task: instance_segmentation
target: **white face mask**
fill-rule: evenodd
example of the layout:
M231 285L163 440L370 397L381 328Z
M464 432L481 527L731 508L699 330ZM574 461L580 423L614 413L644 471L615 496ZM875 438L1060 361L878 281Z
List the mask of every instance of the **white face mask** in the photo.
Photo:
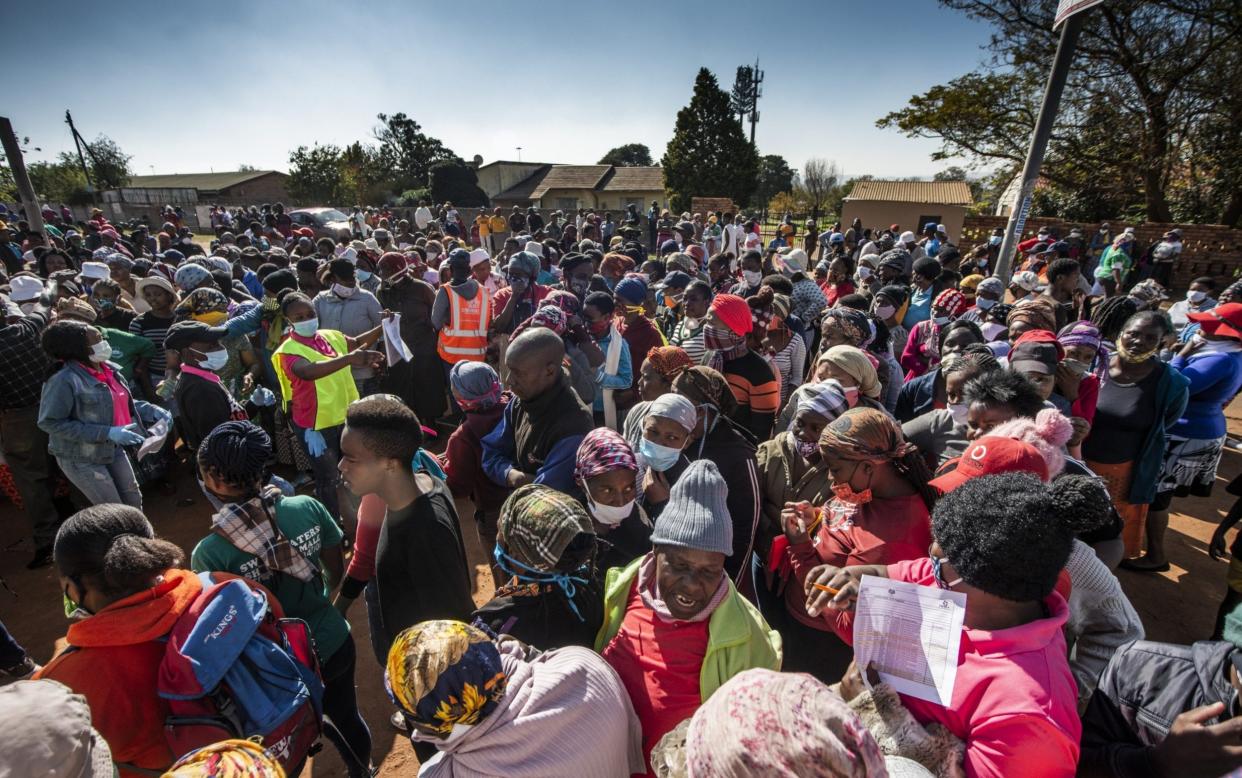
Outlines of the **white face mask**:
M872 269L867 266L859 266L857 273L858 277L861 281L865 281L871 277L873 273Z
M37 301L28 301L26 302L22 302L18 306L24 315L29 315L34 309Z
M1203 302L1207 296L1206 292L1198 290L1192 290L1187 293L1187 299L1190 303L1197 304Z
M967 423L969 406L963 403L950 403L947 407L951 414L955 424L964 427Z
M109 360L112 355L112 348L107 340L103 340L91 346L90 361L97 364L103 363Z
M975 302L978 309L981 310L986 311L992 308L998 301L987 298L977 297Z
M938 317L934 317L934 322L936 325L943 326L947 324L950 320L950 317L946 316L940 316Z
M353 296L356 291L356 287L347 287L340 284L333 284L332 289L333 293L342 298L347 298Z
M754 271L742 270L742 276L746 284L750 286L758 285L762 279L762 273L759 271Z
M579 482L587 498L589 513L601 524L607 526L617 526L631 515L635 503L633 499L621 506L613 506L601 504L595 501L585 483Z
M889 305L885 305L881 306L876 306L874 312L876 317L881 320L886 321L892 317L896 311L896 307Z
M202 369L214 372L222 369L228 361L228 352L224 349L220 349L214 351L204 352L204 358L198 366Z

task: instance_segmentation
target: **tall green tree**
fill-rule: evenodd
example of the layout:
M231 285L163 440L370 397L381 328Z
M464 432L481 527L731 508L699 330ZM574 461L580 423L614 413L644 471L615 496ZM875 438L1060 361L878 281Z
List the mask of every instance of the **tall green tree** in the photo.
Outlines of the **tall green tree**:
M131 156L124 153L117 143L107 136L102 134L86 144L86 161L91 170L92 182L97 190L114 189L126 186L131 175L130 162ZM58 158L62 164L77 164L77 156L63 151Z
M793 188L796 172L782 156L773 154L760 156L755 194L755 201L766 209L768 205L777 194L790 192Z
M89 195L86 189L87 183L86 177L76 159L71 162L62 159L52 162L32 162L26 168L36 195L42 199L51 202L62 202L73 204L89 201Z
M701 68L697 75L690 104L678 112L673 136L661 161L665 188L670 193L673 210L687 210L692 196L729 197L740 206L748 205L757 188L758 156L747 140L730 104L729 94L721 89L715 76L706 68Z
M310 205L343 204L342 150L338 146L317 144L313 147L301 146L291 152L289 160L290 170L286 185L291 198L299 205Z
M431 167L438 162L457 159L456 155L438 139L425 134L417 122L403 113L388 115L381 113L376 116L380 123L373 131L374 139L380 143L377 151L379 163L388 170L391 180L390 190L397 192L428 186Z
M459 159L439 161L432 165L430 193L433 200L438 203L451 202L456 206L465 207L485 206L488 202L487 194L478 186L475 168Z
M1111 0L1088 11L1041 174L1050 184L1049 196L1080 212L1078 218L1107 218L1131 211L1154 221L1170 221L1184 192L1217 203L1216 217L1242 216L1242 179L1229 173L1231 163L1242 156L1242 136L1235 130L1226 137L1213 129L1228 125L1242 92L1242 19L1233 0ZM882 117L876 124L942 142L934 158L965 157L972 165L1005 166L1016 172L1023 162L1058 35L1051 27L1058 0L941 0L943 5L992 25L989 65L912 97L907 107ZM1211 198L1201 196L1205 186Z
M653 161L650 150L645 144L637 143L630 143L610 149L596 164L605 165L613 165L621 167L634 166L653 166Z

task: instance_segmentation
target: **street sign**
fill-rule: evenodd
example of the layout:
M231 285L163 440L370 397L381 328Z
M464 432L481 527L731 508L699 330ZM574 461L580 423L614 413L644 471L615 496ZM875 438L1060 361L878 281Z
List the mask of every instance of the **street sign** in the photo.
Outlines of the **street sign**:
M1100 4L1104 1L1102 0L1060 0L1054 20L1053 29L1059 27L1064 20L1075 14Z

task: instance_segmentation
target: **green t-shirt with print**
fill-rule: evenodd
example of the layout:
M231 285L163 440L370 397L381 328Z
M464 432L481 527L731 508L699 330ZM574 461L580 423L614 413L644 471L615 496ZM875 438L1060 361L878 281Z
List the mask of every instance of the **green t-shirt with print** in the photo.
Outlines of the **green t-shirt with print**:
M112 328L100 327L101 333L112 349L112 355L109 360L120 367L122 374L132 386L134 379L134 368L139 358L150 358L155 355L155 345L150 339L143 336Z
M262 566L258 557L238 549L227 540L214 532L198 543L191 556L191 568L196 572L223 572L235 574L260 583L273 593L284 610L286 616L306 621L312 632L321 663L326 661L349 639L349 624L331 604L322 574L305 583L288 574L271 572ZM321 568L320 557L321 551L341 544L343 534L322 504L312 496L281 497L276 508L276 522L282 534L317 568Z

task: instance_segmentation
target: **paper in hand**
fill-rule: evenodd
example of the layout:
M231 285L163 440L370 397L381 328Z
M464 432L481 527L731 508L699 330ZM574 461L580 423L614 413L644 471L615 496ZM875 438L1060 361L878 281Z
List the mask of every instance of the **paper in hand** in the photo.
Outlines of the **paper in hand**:
M903 694L947 706L951 703L959 655L966 600L964 593L872 576L862 576L856 605L853 638L856 663L860 669L870 666L878 672L881 680Z
M384 339L387 364L392 365L400 361L413 361L413 354L401 338L400 331L401 313L395 313L391 319L385 319L382 323L382 330Z
M147 436L141 444L137 452L136 457L141 459L162 448L170 430L170 422L166 419L162 418L149 428Z

